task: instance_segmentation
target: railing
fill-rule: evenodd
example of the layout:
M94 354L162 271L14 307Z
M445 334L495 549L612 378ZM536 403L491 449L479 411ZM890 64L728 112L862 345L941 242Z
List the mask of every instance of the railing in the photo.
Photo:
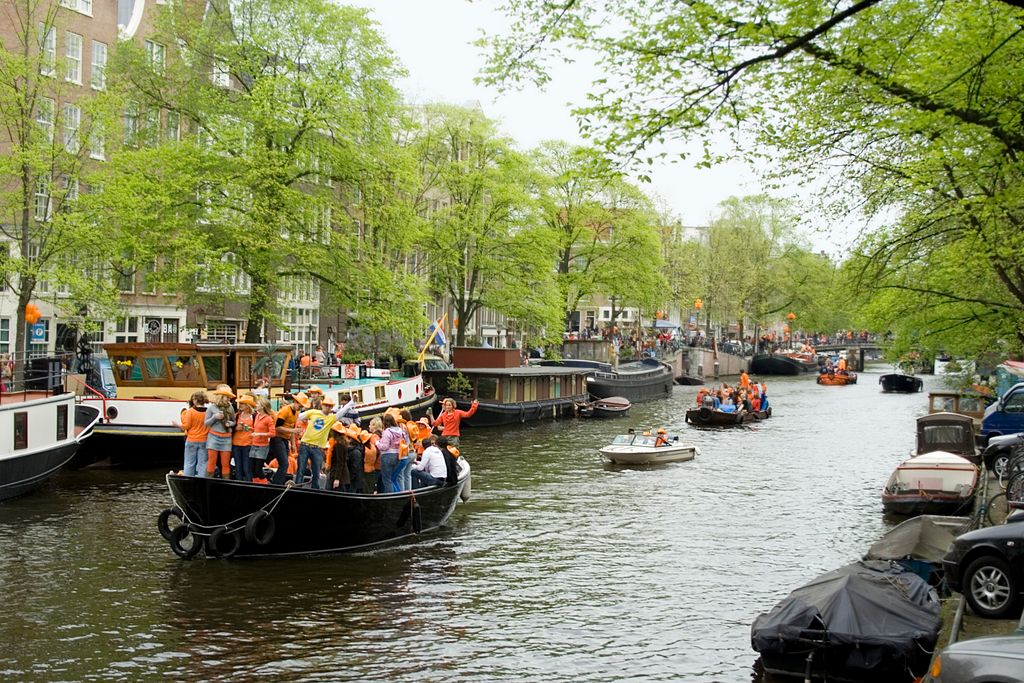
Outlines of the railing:
M47 395L65 392L66 378L73 366L74 358L73 354L64 354L50 355L30 353L28 354L4 354L0 359L0 396L18 393L41 392Z

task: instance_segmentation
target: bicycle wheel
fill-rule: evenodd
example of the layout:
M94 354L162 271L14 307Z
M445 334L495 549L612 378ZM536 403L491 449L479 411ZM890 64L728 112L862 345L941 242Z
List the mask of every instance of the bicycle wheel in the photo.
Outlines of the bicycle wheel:
M1009 507L1006 494L1004 491L991 498L986 508L985 513L989 525L996 525L1004 523L1005 519L1009 512Z
M1008 505L1012 509L1024 508L1024 471L1010 478L1005 491Z

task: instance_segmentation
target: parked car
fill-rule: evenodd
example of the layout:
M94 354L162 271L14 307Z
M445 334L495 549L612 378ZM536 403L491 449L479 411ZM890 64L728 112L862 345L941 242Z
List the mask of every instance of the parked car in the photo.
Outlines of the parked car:
M1022 594L1024 590L1024 510L1016 510L1008 516L1005 524L971 531L956 538L947 554L942 561L946 581L951 589L962 593L974 613L985 618L1006 618L1016 615L1020 607Z
M1024 432L992 437L988 440L988 445L983 452L982 456L985 466L1001 478L1006 478L1007 470L1012 453L1024 449Z
M1016 384L1009 389L994 403L987 408L982 419L981 436L986 446L990 438L1016 433L1024 432L1024 382Z
M1024 615L1017 628L1012 634L979 638L960 641L948 647L933 659L924 683L1019 683L1024 677Z

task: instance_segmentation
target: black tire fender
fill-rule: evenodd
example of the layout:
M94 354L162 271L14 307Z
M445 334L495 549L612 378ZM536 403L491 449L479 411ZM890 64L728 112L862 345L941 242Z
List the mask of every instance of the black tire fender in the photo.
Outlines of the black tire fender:
M276 521L267 511L261 509L249 515L247 519L244 532L246 540L260 546L265 546L273 540L276 530Z
M771 417L772 413L772 408L769 406L765 411L767 416L770 417Z
M235 554L240 548L242 539L240 533L230 531L224 525L215 529L209 537L209 547L216 556L224 558L229 558Z
M203 546L202 539L193 533L189 524L181 524L171 531L169 542L172 551L182 559L190 559L194 557ZM191 537L192 543L190 547L185 547L181 542L187 537Z
M157 521L157 527L160 533L165 540L170 541L172 530L169 523L172 516L177 517L180 522L184 522L183 513L179 507L175 506L163 510L159 515Z
M699 409L698 413L698 417L703 421L708 421L711 419L712 413L711 409L706 406L704 406Z

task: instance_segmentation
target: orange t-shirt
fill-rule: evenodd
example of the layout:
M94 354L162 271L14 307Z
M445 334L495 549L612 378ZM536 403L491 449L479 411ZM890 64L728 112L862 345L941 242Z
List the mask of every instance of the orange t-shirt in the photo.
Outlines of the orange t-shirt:
M275 431L274 427L276 416L259 413L255 415L252 442L252 446L265 446L269 445L270 437L274 435ZM260 436L261 432L264 435Z
M205 423L205 411L200 411L192 407L184 409L181 415L181 422L182 428L186 435L186 442L199 442L206 443L209 431L209 427Z
M237 422L232 437L232 446L252 446L255 415L250 413L245 415L240 413L237 418Z

